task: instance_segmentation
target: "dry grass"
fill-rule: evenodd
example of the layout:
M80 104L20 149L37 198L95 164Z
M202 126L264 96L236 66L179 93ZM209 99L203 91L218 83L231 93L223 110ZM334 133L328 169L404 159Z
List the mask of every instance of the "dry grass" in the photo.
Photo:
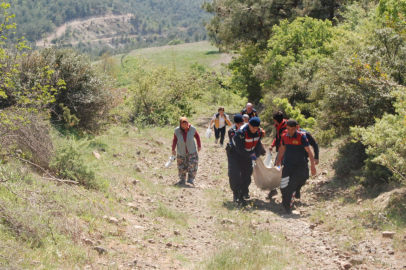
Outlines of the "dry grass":
M0 132L2 135L0 141L1 150L3 155L11 155L18 153L25 153L29 155L31 160L43 166L48 166L54 150L52 139L50 135L50 126L43 115L8 109L3 112L7 117L2 121L2 125L0 125ZM24 118L24 122L20 120Z

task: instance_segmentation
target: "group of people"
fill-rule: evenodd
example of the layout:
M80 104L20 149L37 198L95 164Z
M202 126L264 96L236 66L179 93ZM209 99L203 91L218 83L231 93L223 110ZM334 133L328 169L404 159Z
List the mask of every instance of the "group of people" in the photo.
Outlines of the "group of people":
M265 131L260 128L261 121L251 102L239 114L234 115L234 126L225 112L224 107L219 107L209 124L209 128L214 122L215 138L215 143L223 147L227 124L232 127L228 130L229 142L226 147L228 162L228 172L230 187L233 192L233 201L242 205L246 205L249 198L249 188L253 171L253 161L266 153L261 141L265 136ZM276 130L276 135L269 149L271 152L275 147L277 154L275 166L283 166L281 184L282 204L287 214L291 212L294 199L300 199L300 190L309 177L309 160L310 162L310 171L313 176L316 172L316 166L319 161L319 148L313 136L307 131L301 128L295 119L285 119L282 111L276 111L273 115L273 119ZM194 126L190 124L186 118L182 117L179 126L175 129L172 147L172 155L177 155L177 162L180 181L176 184L181 185L187 183L193 185L198 167L198 153L201 149L200 137ZM278 192L274 190L269 192L268 199ZM313 146L314 156L310 147Z

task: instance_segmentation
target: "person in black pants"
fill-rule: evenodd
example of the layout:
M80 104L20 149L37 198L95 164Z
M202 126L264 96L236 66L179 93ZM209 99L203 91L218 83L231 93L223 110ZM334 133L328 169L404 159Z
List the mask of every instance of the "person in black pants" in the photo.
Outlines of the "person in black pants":
M310 146L314 147L313 148L314 154L314 161L315 165L318 165L319 163L319 148L317 143L315 139L312 134L308 131L304 129L300 128L300 126L297 126L297 130L300 132L305 134L309 142ZM301 189L305 184L309 177L308 166L307 167L307 177L303 182L296 190L295 198L298 199L302 198L301 197ZM307 165L309 161L308 159L308 155L306 151L306 161Z
M287 121L287 133L282 135L282 144L279 150L279 155L276 164L277 166L281 166L283 157L283 164L281 184L280 188L282 195L282 204L287 214L292 214L291 209L293 206L293 200L295 196L297 188L301 186L301 185L309 176L306 153L307 153L311 163L311 172L313 176L316 172L313 154L310 149L308 140L305 134L297 131L297 126L298 124L296 120L291 119Z
M240 181L239 174L236 178L234 174L235 168L234 169L235 164L237 164L231 155L232 141L233 138L235 134L244 123L243 118L241 114L236 114L234 117L234 122L235 124L229 129L228 134L229 138L229 142L226 147L226 151L228 160L229 174L228 172L230 188L233 192L233 202L237 202L239 196L238 191L239 191L237 182ZM229 171L231 170L232 172Z
M259 127L260 123L260 120L257 116L250 119L249 123L239 128L232 139L231 149L228 155L228 163L229 167L228 170L230 181L230 185L233 191L234 201L238 200L238 204L247 205L244 196L248 195L248 188L251 182L251 177L253 170L252 165L252 161L257 159L261 154L261 135Z
M232 126L232 124L227 114L224 113L225 108L221 106L221 107L218 108L218 113L214 114L214 115L209 125L209 129L214 121L215 125L214 127L215 133L215 144L217 144L219 139L220 139L220 147L223 147L224 139L226 131L226 125Z

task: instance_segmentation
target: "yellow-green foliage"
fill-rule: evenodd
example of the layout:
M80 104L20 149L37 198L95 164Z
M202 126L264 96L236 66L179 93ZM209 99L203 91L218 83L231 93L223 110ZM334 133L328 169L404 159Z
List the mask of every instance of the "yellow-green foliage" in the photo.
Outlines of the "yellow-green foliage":
M299 108L295 108L289 103L288 99L284 98L275 98L270 106L266 109L265 114L265 118L268 122L272 123L272 115L275 110L280 110L284 112L289 119L294 119L298 122L301 127L305 128L310 131L312 131L316 121L313 117L306 118L305 116L301 114L301 110Z
M162 66L155 66L149 61L139 58L137 67L131 72L127 73L127 80L129 83L128 89L127 104L131 106L133 113L136 122L143 124L161 125L170 124L176 124L180 116L190 116L193 112L193 108L191 104L191 99L196 99L200 97L200 85L203 83L198 75L189 70L179 70Z
M397 114L393 115L389 114L385 114L381 119L376 119L376 123L372 126L365 128L356 127L352 128L353 136L357 137L366 147L367 145L366 153L371 156L372 161L386 167L392 171L397 179L405 181L406 179L406 140L405 136L406 132L406 96L404 88L392 93L397 99L395 106Z

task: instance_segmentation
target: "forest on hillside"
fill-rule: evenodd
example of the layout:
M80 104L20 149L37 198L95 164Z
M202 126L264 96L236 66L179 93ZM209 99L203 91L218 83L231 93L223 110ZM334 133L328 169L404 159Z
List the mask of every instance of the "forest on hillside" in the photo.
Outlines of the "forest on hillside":
M337 138L348 138L347 144L341 148L339 160L335 163L336 175L372 186L378 183L387 183L391 180L405 182L406 164L406 143L405 139L406 125L405 97L406 75L406 0L341 0L337 1L325 0L294 1L288 0L267 1L263 0L252 1L246 0L219 0L211 3L207 2L202 7L214 17L206 26L209 37L216 46L224 50L234 50L238 56L228 66L231 75L226 84L228 88L240 93L264 107L262 118L271 124L273 111L279 109L285 112L287 118L297 118L302 126L314 131L320 143L328 147Z
M184 40L188 35L191 40L195 33L199 34L201 40L204 32L202 21L211 17L199 8L203 1L197 0L187 0L183 1L177 0L172 1L168 0L57 0L10 0L10 5L9 14L15 14L14 22L18 25L14 34L10 34L8 38L13 41L20 37L25 37L27 41L34 42L53 32L59 26L67 22L77 19L86 18L108 14L134 14L131 22L134 28L133 33L137 34L139 30L142 35L161 33L179 28L187 28L187 34L181 38ZM181 37L175 30L173 39Z

